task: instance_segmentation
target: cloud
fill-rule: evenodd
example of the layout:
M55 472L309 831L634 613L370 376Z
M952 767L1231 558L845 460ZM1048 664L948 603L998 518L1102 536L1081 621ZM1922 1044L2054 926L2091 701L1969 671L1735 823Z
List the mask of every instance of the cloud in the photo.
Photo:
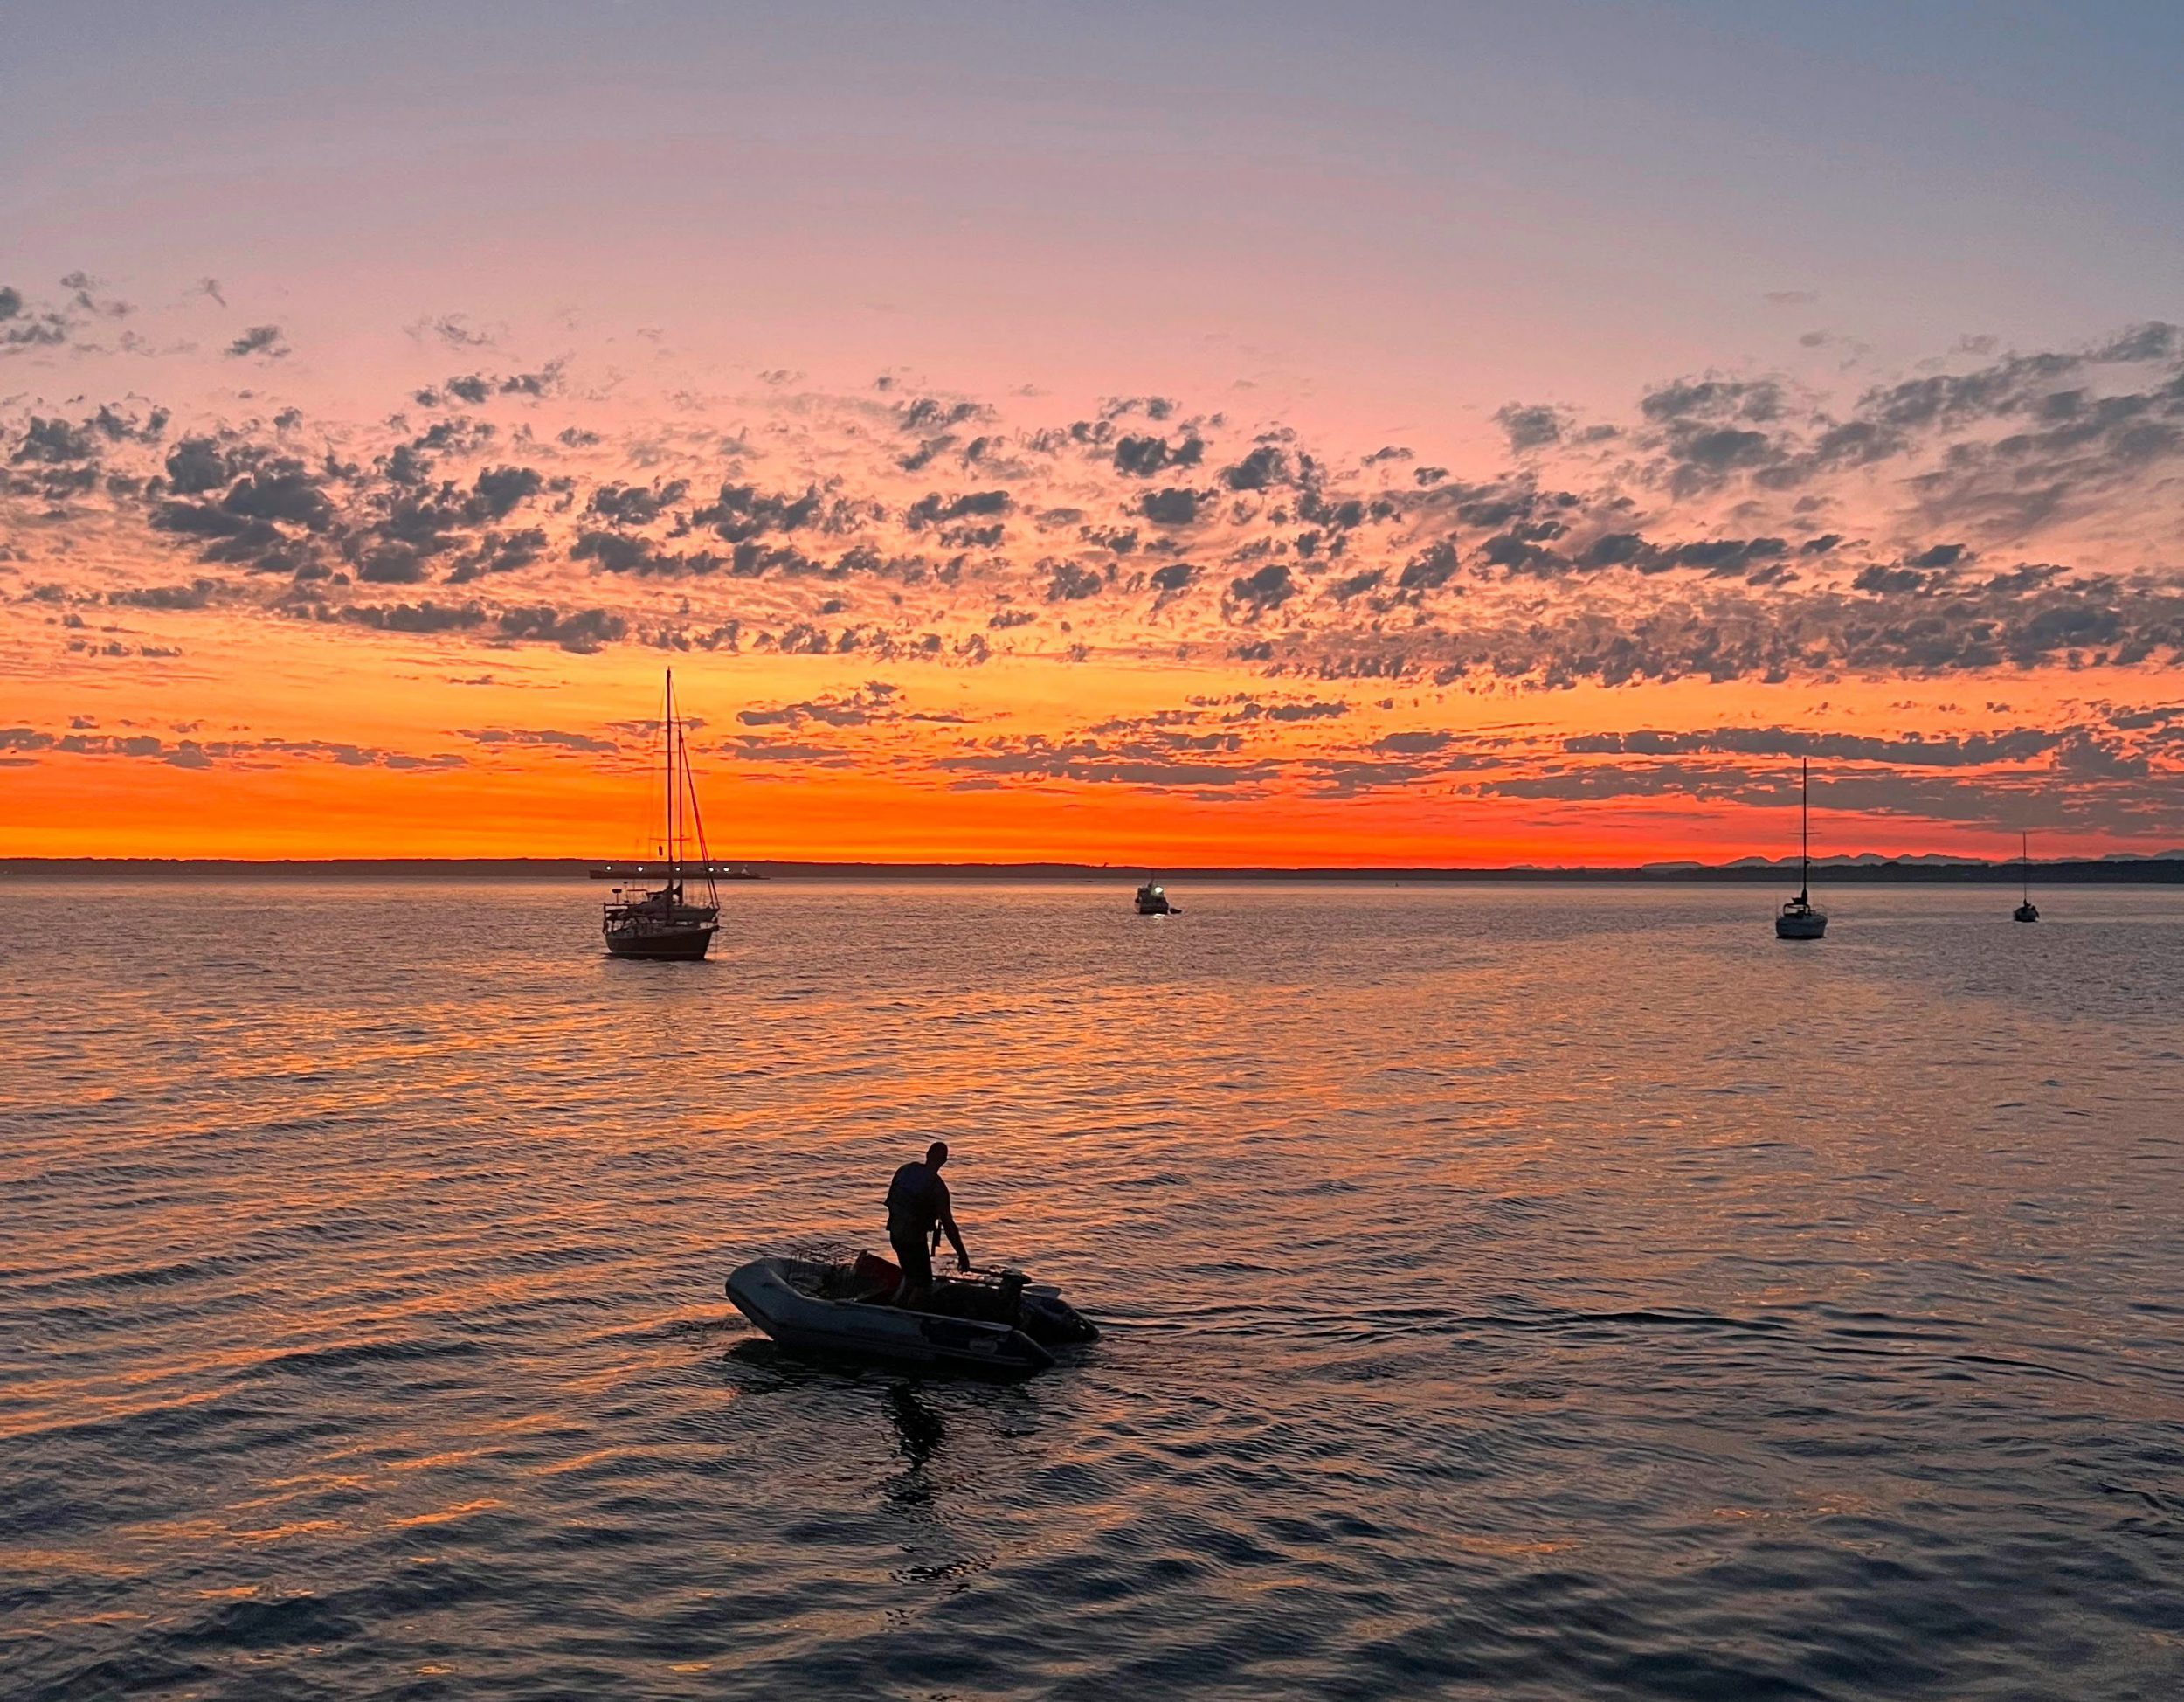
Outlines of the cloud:
M460 736L482 744L550 748L577 753L614 754L621 749L617 742L594 736L552 729L490 729L459 730Z
M473 329L467 315L460 312L421 318L404 329L414 341L434 342L446 347L460 349L489 346L494 340L494 334Z
M1828 398L1765 372L1665 378L1636 398L1610 459L1559 410L1510 404L1510 458L1455 476L1400 452L1337 453L1281 423L1185 414L1168 398L1120 398L1086 420L1010 424L978 402L769 391L736 419L584 415L592 393L563 388L549 426L488 417L495 399L561 384L560 374L459 374L432 391L466 410L365 424L261 404L273 417L184 414L142 400L0 405L0 521L9 539L91 535L137 590L206 582L226 619L322 618L335 630L440 632L453 640L902 658L950 667L1043 654L1008 634L1034 625L1062 656L1192 654L1278 678L1407 681L1427 690L1545 690L1690 680L1766 683L2035 669L2130 669L2174 660L2184 640L2176 566L2159 553L2184 492L2157 426L2184 417L2184 345L2157 322L2044 355L1963 351L1942 368ZM922 488L902 476L903 445L975 432L977 474L960 488ZM2091 510L2111 530L2035 550L2054 518ZM19 297L1 329L39 312ZM1201 483L1166 482L1186 463Z
M1512 453L1522 453L1555 445L1562 440L1568 417L1565 412L1547 405L1524 405L1510 402L1496 412L1493 419L1504 429Z
M1285 481L1289 475L1288 461L1281 447L1262 443L1235 464L1222 470L1221 481L1233 491L1262 491Z
M339 620L382 631L411 633L435 633L466 631L481 627L487 619L485 611L474 604L458 606L439 605L428 600L416 604L353 605L340 609Z
M965 493L949 499L937 493L929 493L905 510L904 520L913 530L920 530L967 516L992 516L1009 514L1014 503L1007 490L994 489Z
M1195 491L1180 488L1165 488L1159 491L1149 493L1140 499L1137 509L1143 517L1157 525L1171 528L1188 526L1198 519L1200 498Z
M42 463L52 465L95 460L100 453L98 442L86 427L73 426L60 418L31 417L11 458L15 464Z
M1276 608L1295 595L1296 587L1288 565L1277 563L1269 564L1248 576L1240 576L1230 582L1229 595L1236 603L1255 612L1265 612Z
M1565 737L1560 748L1568 752L1647 755L1726 754L1876 763L1911 767L1960 767L2022 762L2053 751L2064 742L2064 734L2023 727L2000 733L1930 737L1914 732L1897 738L1769 726L1684 731L1608 732Z
M20 726L0 729L0 750L32 753L35 758L52 755L147 760L184 770L198 771L218 767L266 768L299 761L330 761L348 767L377 767L397 771L435 771L465 766L465 759L456 753L413 753L335 741L279 738L235 739L182 738L171 741L153 734L112 735L73 730L60 735Z
M286 358L290 352L280 327L270 323L250 327L228 345L226 352L229 358L261 357L268 361Z
M507 609L499 619L498 630L506 638L552 643L575 654L590 654L626 636L630 629L627 619L599 607L565 612L547 605Z

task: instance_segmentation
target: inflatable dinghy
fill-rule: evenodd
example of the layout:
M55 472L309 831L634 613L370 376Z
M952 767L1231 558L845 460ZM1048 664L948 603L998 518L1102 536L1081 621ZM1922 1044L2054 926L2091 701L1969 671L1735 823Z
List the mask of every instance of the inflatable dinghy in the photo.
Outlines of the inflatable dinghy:
M791 1256L764 1257L740 1267L726 1278L726 1296L752 1324L784 1348L805 1353L852 1355L918 1366L1025 1374L1053 1366L1052 1346L1095 1339L1097 1330L1067 1304L1052 1285L1033 1285L1019 1271L979 1272L968 1278L939 1278L916 1311L894 1304L902 1274L893 1263L864 1253L853 1261L830 1263Z

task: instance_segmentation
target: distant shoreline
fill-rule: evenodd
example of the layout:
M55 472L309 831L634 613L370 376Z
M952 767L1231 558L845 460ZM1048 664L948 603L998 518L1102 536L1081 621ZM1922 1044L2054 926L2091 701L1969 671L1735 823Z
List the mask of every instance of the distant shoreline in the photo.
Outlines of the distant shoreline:
M0 880L176 879L180 880L522 879L582 882L606 859L70 859L0 858ZM1776 884L1796 875L1796 861L1772 863L1662 864L1632 867L1393 868L1224 866L1195 868L1164 865L1150 872L1165 882L1641 884ZM764 879L1137 884L1149 871L1139 864L1017 863L899 863L751 861L743 865ZM1871 860L1813 863L1814 884L1829 887L1875 884L2015 884L2023 876L2020 863ZM2184 885L2184 856L2138 859L2033 861L2029 879L2039 885Z

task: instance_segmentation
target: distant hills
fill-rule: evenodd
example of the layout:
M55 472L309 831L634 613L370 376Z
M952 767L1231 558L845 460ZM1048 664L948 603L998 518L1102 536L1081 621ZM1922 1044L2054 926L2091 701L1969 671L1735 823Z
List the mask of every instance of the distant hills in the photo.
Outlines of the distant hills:
M1063 863L895 863L752 861L746 865L761 877L802 880L909 880L987 882L1135 882L1149 872L1169 880L1253 882L1778 882L1794 878L1799 860L1747 857L1720 864L1660 861L1634 867L1521 865L1502 868L1186 867L1170 865ZM0 858L0 880L96 880L527 879L584 882L595 859L361 859L287 860ZM1932 853L1896 858L1863 854L1813 860L1815 884L2015 883L2022 877L2015 860L1985 861ZM2149 856L2112 854L2096 860L2035 861L2028 869L2033 884L2184 884L2184 848Z

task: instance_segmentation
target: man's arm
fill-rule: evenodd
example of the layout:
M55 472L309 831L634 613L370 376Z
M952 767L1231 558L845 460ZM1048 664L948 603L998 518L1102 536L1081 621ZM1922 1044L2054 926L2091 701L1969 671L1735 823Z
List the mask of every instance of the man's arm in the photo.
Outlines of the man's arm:
M956 1251L959 1268L966 1270L970 1268L971 1261L962 1236L952 1215L952 1201L943 1182L940 1186L940 1206L938 1221Z

